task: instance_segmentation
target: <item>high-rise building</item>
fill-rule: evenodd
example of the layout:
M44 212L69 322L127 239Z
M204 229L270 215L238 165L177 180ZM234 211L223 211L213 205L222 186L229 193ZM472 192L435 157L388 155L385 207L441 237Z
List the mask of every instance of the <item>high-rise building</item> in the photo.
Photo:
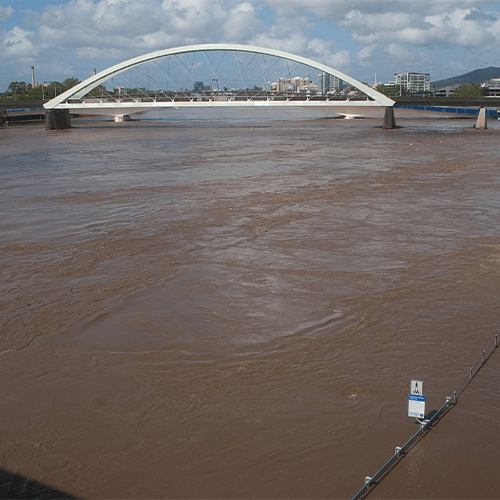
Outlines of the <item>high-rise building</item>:
M342 81L338 78L332 75L323 72L318 75L318 92L324 96L330 92L335 92L339 90L342 86Z
M430 74L408 72L404 73L394 74L394 85L401 88L405 88L411 94L428 92L431 91Z

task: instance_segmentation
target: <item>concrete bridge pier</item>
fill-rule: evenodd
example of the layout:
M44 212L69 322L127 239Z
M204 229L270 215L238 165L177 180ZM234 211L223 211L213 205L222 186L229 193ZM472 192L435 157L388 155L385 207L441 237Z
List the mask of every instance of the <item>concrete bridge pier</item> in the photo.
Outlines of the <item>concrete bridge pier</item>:
M382 127L384 129L392 129L396 128L396 124L394 112L394 108L392 107L386 107L385 110L384 119Z
M487 129L486 116L486 109L482 106L479 110L477 121L475 125L474 124L474 128L481 130L483 130Z
M118 115L114 117L114 121L117 122L124 122L129 121L131 120L131 116L128 114L124 114L126 115Z
M45 120L45 130L60 130L67 129L71 128L71 122L69 112L69 110L59 109L54 109L50 110L47 110Z

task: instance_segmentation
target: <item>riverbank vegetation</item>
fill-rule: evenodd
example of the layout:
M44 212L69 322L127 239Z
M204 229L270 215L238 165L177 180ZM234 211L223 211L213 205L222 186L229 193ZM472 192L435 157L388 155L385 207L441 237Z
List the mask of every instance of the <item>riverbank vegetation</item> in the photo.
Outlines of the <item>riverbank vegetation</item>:
M15 81L10 84L7 91L3 94L0 94L0 101L21 101L25 100L30 101L51 99L78 84L79 80L75 78L68 78L62 82L54 82L39 84L35 84L35 87L22 81L20 82Z
M483 97L483 90L480 84L468 83L470 84L463 84L453 90L453 95L461 97Z

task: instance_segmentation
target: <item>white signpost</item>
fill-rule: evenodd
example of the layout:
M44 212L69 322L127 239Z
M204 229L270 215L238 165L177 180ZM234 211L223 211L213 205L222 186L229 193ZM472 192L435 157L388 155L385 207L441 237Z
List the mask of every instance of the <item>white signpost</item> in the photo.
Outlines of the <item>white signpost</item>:
M416 395L423 395L423 381L413 380L411 382L411 394Z
M423 381L411 380L411 392L409 396L408 411L408 416L418 418L424 418L425 414L425 396L423 396Z

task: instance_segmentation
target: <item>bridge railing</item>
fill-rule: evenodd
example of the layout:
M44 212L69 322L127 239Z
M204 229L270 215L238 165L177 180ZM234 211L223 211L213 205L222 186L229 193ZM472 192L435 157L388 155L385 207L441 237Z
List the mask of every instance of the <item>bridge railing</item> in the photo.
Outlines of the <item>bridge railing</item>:
M392 467L396 466L398 461L409 449L420 438L430 430L432 424L436 422L448 412L452 406L478 373L482 367L488 360L499 345L499 334L497 333L489 343L471 367L450 397L447 397L445 403L436 411L431 412L423 421L417 421L421 424L419 430L401 447L396 447L394 455L372 476L366 476L365 481L365 485L351 499L356 500L366 497L373 488L377 485L377 481L382 480Z
M491 356L496 349L498 348L499 344L498 334L492 339L472 366L467 374L460 383L455 390L451 398L457 399L463 392L477 374L482 367Z
M178 102L209 101L245 101L249 100L256 101L309 101L326 102L367 101L365 100L373 101L374 100L366 96L332 96L293 94L232 95L216 94L205 94L188 96L183 94L171 96L163 95L141 95L113 96L108 94L101 96L86 96L80 99L70 99L66 102L70 104L77 104L84 103L88 104L97 103L114 103L141 102Z

